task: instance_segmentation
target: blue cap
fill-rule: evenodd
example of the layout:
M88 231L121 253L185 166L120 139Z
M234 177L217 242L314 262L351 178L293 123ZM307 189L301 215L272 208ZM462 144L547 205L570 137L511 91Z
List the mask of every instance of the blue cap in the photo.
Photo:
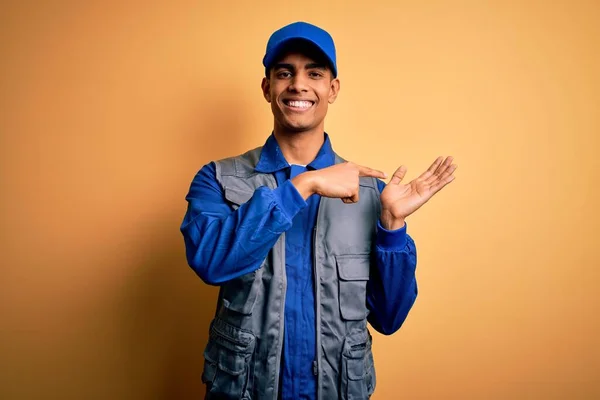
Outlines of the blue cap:
M266 51L263 61L267 75L270 68L276 60L280 53L290 41L302 40L310 43L320 50L327 59L332 69L333 76L337 78L336 51L333 39L329 33L322 29L314 25L304 22L295 22L279 29L272 34L267 44Z

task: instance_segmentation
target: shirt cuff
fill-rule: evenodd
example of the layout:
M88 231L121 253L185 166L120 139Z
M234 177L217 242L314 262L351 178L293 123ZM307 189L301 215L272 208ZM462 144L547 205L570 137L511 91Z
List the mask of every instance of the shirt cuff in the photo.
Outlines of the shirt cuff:
M289 179L280 186L273 190L274 199L277 206L290 221L295 217L297 213L306 207L307 203Z
M384 228L378 219L377 223L376 246L385 251L399 251L404 250L407 244L407 226L406 221L404 226L396 230L388 230Z

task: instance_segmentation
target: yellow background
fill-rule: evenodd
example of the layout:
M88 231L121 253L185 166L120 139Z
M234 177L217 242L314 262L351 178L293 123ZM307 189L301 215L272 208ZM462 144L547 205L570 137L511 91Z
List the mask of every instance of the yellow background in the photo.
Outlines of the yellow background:
M591 399L600 397L599 245L600 3L592 1L382 1L228 2L174 1L119 2L7 1L0 4L0 174L1 178L0 389L1 399L201 399L201 357L217 290L205 286L187 266L179 227L186 205L184 199L193 176L203 164L262 144L272 128L272 115L260 92L264 46L272 30L295 20L306 20L326 27L337 40L341 91L325 125L336 150L344 157L391 173L401 162L409 167L407 179L417 176L436 156L452 154L459 165L457 179L408 220L409 232L418 244L419 297L403 328L392 337L375 336L375 358L378 374L377 399Z

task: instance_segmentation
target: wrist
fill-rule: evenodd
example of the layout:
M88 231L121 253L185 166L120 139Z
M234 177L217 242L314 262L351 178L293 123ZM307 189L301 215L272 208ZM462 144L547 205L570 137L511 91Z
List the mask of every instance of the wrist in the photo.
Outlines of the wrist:
M380 218L380 222L383 228L390 231L401 229L405 226L405 217L394 217L389 211L383 210Z
M316 183L313 171L309 171L298 175L291 180L292 184L293 184L304 199L307 200L311 195L316 193Z

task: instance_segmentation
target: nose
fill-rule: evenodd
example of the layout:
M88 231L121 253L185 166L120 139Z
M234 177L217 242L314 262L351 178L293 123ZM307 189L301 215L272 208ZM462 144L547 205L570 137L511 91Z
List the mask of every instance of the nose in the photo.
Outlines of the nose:
M296 73L298 74L295 74L289 85L288 90L291 92L304 92L308 91L308 87L307 83L308 81L308 77L301 73Z

